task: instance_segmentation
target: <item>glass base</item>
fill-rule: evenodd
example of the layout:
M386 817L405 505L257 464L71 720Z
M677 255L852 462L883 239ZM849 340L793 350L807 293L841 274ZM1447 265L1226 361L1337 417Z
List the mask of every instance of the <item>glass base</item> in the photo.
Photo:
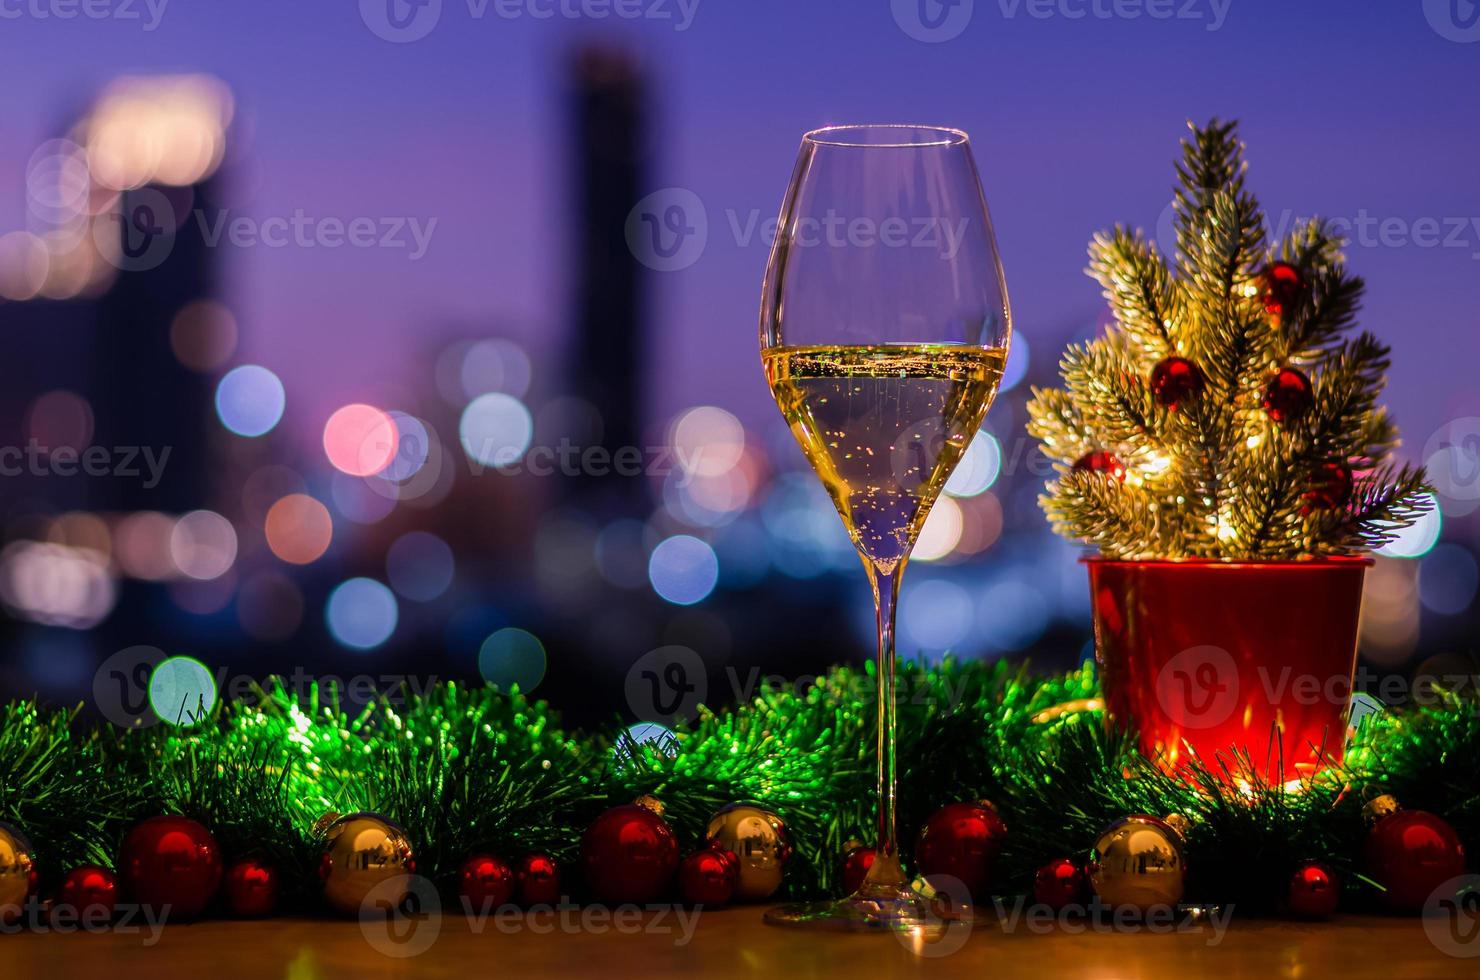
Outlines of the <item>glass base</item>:
M782 926L857 932L888 932L917 931L940 925L940 918L932 916L924 899L915 891L871 888L865 886L864 890L842 899L778 906L767 911L763 920L768 924Z

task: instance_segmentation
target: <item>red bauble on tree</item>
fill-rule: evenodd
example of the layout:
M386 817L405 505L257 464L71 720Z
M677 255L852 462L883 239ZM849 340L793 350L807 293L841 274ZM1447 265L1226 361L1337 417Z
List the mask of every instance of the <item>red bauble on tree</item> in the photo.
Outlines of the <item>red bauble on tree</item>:
M986 895L992 882L992 873L1007 832L1006 826L990 801L949 803L931 816L922 830L915 851L916 861L921 874L927 877L949 876L961 881L975 899L979 900Z
M1336 911L1340 897L1340 881L1331 870L1320 862L1309 861L1299 865L1288 882L1285 906L1291 915L1306 918L1326 918Z
M1310 488L1303 496L1304 504L1302 511L1307 514L1322 510L1340 510L1350 502L1354 487L1354 475L1350 466L1342 460L1331 460L1317 467L1313 475Z
M257 857L244 857L233 862L226 868L222 889L225 907L231 915L246 918L267 917L276 911L279 893L279 876L275 866Z
M1113 454L1103 451L1095 451L1082 456L1071 468L1077 472L1092 472L1105 474L1122 483L1125 481L1127 472L1125 465Z
M1304 293L1305 285L1304 277L1299 269L1291 263L1280 261L1272 263L1261 272L1259 278L1260 294L1267 312L1276 317L1282 317L1296 306Z
M123 841L119 870L125 889L134 902L157 909L170 905L170 914L177 921L194 919L200 915L215 896L222 877L222 859L216 840L207 828L195 821L181 816L158 816L146 820L134 827Z
M676 836L661 815L663 806L655 799L645 795L634 803L613 808L600 815L587 830L582 840L581 855L586 882L599 900L613 904L626 903L643 904L660 897L669 889L679 862L679 847Z
M1276 373L1267 384L1262 401L1263 407L1271 419L1282 425L1297 422L1308 413L1313 403L1313 392L1310 380L1304 373L1296 369L1287 367Z
M1437 815L1423 811L1401 809L1392 796L1382 795L1370 802L1364 811L1371 825L1362 853L1363 871L1384 888L1380 899L1390 910L1411 913L1422 911L1425 903L1442 883L1465 872L1464 847L1452 826Z
M460 871L458 885L459 894L474 911L496 909L508 904L514 896L516 885L515 871L505 862L489 853L472 855L463 864Z
M680 887L684 900L692 904L710 906L721 906L732 900L739 882L740 866L738 857L732 851L712 842L683 859L679 872Z
M1206 387L1206 377L1200 368L1192 361L1182 357L1166 357L1154 366L1150 379L1150 388L1158 403L1164 408L1174 411L1184 404L1198 397Z
M842 872L842 884L848 894L855 893L861 888L876 857L876 850L853 839L844 845L845 854Z
M1085 895L1086 879L1083 868L1075 861L1069 858L1058 858L1040 867L1035 874L1033 886L1033 898L1035 903L1047 906L1057 911L1083 902Z
M82 865L67 872L57 889L56 907L72 910L75 914L91 916L105 915L111 919L116 907L119 889L117 877L111 870L97 865Z
M561 884L559 867L556 861L547 854L533 853L522 858L516 867L516 894L519 904L526 907L538 905L556 905L561 899Z

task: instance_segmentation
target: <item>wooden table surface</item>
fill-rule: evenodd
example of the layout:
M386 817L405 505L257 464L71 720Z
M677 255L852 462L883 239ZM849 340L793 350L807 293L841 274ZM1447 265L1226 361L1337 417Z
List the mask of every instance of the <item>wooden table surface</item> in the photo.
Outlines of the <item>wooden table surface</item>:
M727 976L797 976L884 977L925 974L1031 980L1224 977L1231 978L1448 978L1480 975L1480 959L1459 956L1480 953L1480 939L1431 941L1422 920L1347 916L1323 924L1238 919L1217 933L1210 926L1151 934L1091 929L1076 933L1052 924L1005 930L996 918L912 950L907 937L821 933L765 927L755 906L705 912L683 925L671 910L619 922L581 920L575 911L565 922L507 917L472 923L462 914L423 918L392 938L385 923L287 918L252 922L210 921L149 931L57 934L26 932L0 936L0 977L191 977L219 980L241 977L310 980L332 978L600 976L697 980Z

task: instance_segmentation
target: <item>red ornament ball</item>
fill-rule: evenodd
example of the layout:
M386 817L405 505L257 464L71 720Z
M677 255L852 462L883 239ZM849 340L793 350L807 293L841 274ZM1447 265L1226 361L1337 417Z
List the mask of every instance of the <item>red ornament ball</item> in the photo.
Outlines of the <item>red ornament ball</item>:
M1187 402L1199 396L1206 386L1206 376L1194 362L1185 358L1172 356L1161 360L1153 369L1150 381L1150 388L1158 403L1164 408L1174 411Z
M1303 372L1293 368L1284 368L1274 375L1267 384L1262 401L1266 413L1277 423L1284 424L1296 422L1305 416L1313 405L1313 394L1311 382Z
M1069 858L1057 858L1039 868L1035 874L1033 889L1034 902L1058 911L1070 906L1081 904L1085 898L1086 875L1079 863Z
M876 857L876 849L865 846L855 841L846 849L842 873L842 884L848 894L854 894L861 888Z
M739 884L740 868L739 859L734 853L723 847L712 844L696 851L683 860L679 870L680 887L684 900L691 904L709 906L721 906L731 901Z
M1077 472L1088 472L1103 473L1122 483L1125 481L1127 472L1125 465L1115 456L1108 452L1096 451L1087 454L1079 459L1071 468Z
M117 876L109 869L96 865L81 865L67 872L58 888L55 906L68 908L78 914L90 916L100 915L98 908L105 910L106 916L111 919L116 908L119 888Z
M1343 460L1331 460L1317 467L1312 479L1310 488L1303 496L1304 503L1303 512L1308 514L1320 510L1338 510L1345 507L1350 501L1354 490L1354 476L1351 467Z
M1291 263L1279 261L1271 264L1260 273L1259 281L1261 297L1268 313L1275 316L1282 316L1294 306L1305 289L1304 277L1298 268Z
M1417 810L1397 810L1380 817L1372 827L1364 844L1362 859L1365 873L1385 889L1381 896L1382 903L1392 911L1412 913L1421 911L1425 903L1442 883L1465 872L1465 860L1463 844L1450 824L1435 814Z
M1336 875L1324 865L1315 861L1308 861L1299 866L1292 875L1287 887L1286 906L1291 914L1298 917L1318 919L1328 917L1336 911L1340 896L1340 882Z
M544 853L535 853L524 856L515 869L517 902L524 907L539 905L557 905L562 898L559 867L554 859Z
M515 874L508 864L493 855L484 853L471 856L463 864L460 871L458 888L460 897L466 900L466 904L475 910L497 909L509 903L514 896L516 884Z
M955 803L942 807L931 816L922 830L915 849L916 864L925 877L950 876L961 881L975 899L982 899L990 888L993 869L1007 832L1006 826L989 801Z
M670 886L680 858L677 838L660 813L646 806L635 803L612 808L598 817L587 830L582 841L581 856L586 882L599 900L611 904L644 904L662 896Z
M133 828L122 843L119 871L126 891L134 902L158 909L170 905L170 915L177 921L196 919L216 895L222 876L222 860L218 844L208 829L196 821L180 816L157 816L144 821Z
M245 918L257 918L269 916L276 911L279 893L279 876L275 866L257 857L245 857L232 862L225 870L223 892L226 909L233 916Z

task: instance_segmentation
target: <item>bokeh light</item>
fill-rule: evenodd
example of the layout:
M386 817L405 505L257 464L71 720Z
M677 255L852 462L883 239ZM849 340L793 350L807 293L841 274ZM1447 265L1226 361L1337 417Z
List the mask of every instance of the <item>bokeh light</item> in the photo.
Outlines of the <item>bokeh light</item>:
M400 411L391 411L390 415L397 431L397 449L389 463L377 474L381 479L402 482L409 480L418 474L426 464L431 450L431 439L426 425L419 419Z
M187 577L203 580L214 579L226 573L232 566L236 558L238 543L234 527L226 518L212 511L198 510L183 515L175 524L170 537L170 554L176 568Z
M1030 348L1027 338L1021 332L1015 332L1012 338L1008 358L1004 367L1004 372L999 387L1000 392L1012 391L1027 375L1031 361Z
M678 605L689 605L700 602L710 595L718 581L719 569L717 557L712 547L700 539L687 535L676 535L660 542L649 557L648 576L653 589L664 599Z
M1431 509L1410 526L1400 531L1392 542L1377 550L1377 554L1387 557L1402 558L1419 558L1431 551L1437 543L1442 531L1443 519L1437 497L1431 493L1426 495L1432 505Z
M290 494L278 500L268 511L264 525L264 534L269 548L276 557L291 564L304 565L315 561L327 551L333 539L333 527L331 515L323 504L307 494Z
M702 477L716 477L724 475L740 461L745 447L745 433L740 421L730 412L714 406L698 406L681 413L673 423L669 441L674 448L679 464L687 473Z
M961 508L954 499L944 496L937 499L921 530L911 556L912 560L927 562L938 560L950 554L961 540L963 529L963 520Z
M527 408L515 397L502 393L487 393L477 397L463 410L459 426L460 441L469 458L486 466L497 467L511 466L520 459L530 446L533 432L533 420Z
M499 338L474 341L463 350L459 373L460 384L464 397L472 399L484 394L498 392L521 398L528 390L531 379L531 366L528 356L518 344L510 340Z
M613 761L619 765L629 764L649 746L660 755L669 758L675 757L679 749L679 744L676 734L664 725L655 722L645 721L627 727L616 740L612 750Z
M445 541L431 533L415 531L401 536L389 547L386 559L387 577L392 588L404 598L424 602L433 600L443 594L452 583L455 572L455 563L452 549Z
M259 437L272 430L282 417L285 407L285 390L277 376L267 368L257 365L242 365L228 372L218 384L215 398L217 413L223 425L233 433L247 437Z
M148 698L155 715L168 724L187 726L208 717L216 704L218 693L214 677L208 667L198 660L187 656L175 656L164 660L155 667L150 676L148 686Z
M341 407L331 415L324 427L323 447L331 465L341 472L351 476L365 477L379 473L388 467L398 452L398 432L394 420L388 413L369 405L356 403Z
M381 583L372 579L360 577L347 580L335 588L329 597L326 609L326 621L331 634L337 642L350 648L368 650L384 644L395 631L399 617L397 601L391 590Z
M221 303L210 300L200 300L185 305L173 318L170 329L171 349L181 364L197 372L211 372L223 366L235 351L237 343L237 324L230 311Z
M983 430L977 433L960 460L944 488L946 494L958 497L974 497L990 489L995 483L1000 473L1002 456L999 442L990 432Z
M507 627L490 634L480 647L478 658L479 671L485 680L496 685L503 691L512 691L516 686L521 693L527 694L533 691L544 678L547 667L546 651L537 637L525 630L513 627Z
M98 624L112 611L117 598L117 585L108 569L106 557L90 550L26 540L12 542L0 553L0 601L14 616L43 624L78 629L88 629Z
M135 578L150 581L160 581L178 572L171 553L171 539L176 526L175 521L165 514L153 511L141 511L127 515L119 521L114 534L115 555L124 573Z
M25 426L27 437L42 448L53 450L65 447L80 450L88 446L91 441L94 429L94 417L90 404L76 393L64 390L54 390L39 396L31 405L27 412Z
M901 601L900 624L906 643L930 651L945 651L954 648L967 639L974 625L975 609L971 596L965 588L947 580L931 579L906 588Z

